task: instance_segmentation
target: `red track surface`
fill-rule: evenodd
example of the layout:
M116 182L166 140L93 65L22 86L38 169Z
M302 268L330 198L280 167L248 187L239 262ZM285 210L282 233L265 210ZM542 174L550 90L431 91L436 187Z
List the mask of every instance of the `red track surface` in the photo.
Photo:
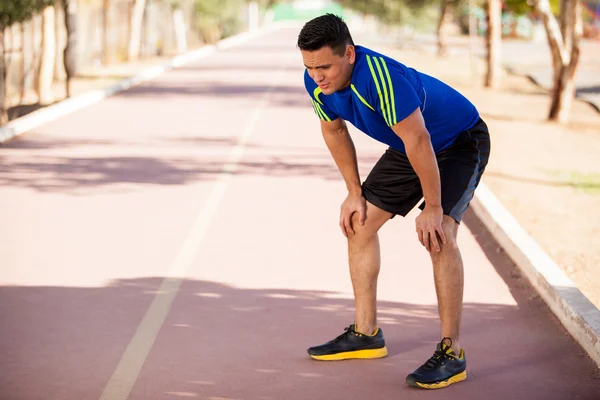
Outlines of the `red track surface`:
M467 399L600 399L598 370L523 280L471 212L459 233L466 273L465 305L461 343L467 350L469 380L441 391L426 392L407 388L404 376L430 357L440 334L430 260L414 234L414 212L405 219L396 218L383 227L380 238L383 251L379 290L379 318L391 354L383 360L320 362L309 359L304 349L333 338L354 320L345 241L337 225L339 206L345 195L344 186L320 136L318 122L303 86L302 61L294 45L296 30L284 30L214 55L35 130L0 147L0 206L3 212L0 242L1 400L185 399L285 400L300 399L409 399L424 398ZM353 130L364 178L384 147Z

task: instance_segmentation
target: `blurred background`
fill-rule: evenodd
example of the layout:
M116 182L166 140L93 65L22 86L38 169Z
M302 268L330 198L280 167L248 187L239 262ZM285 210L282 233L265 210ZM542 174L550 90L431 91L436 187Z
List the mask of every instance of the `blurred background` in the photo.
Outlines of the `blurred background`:
M492 57L491 85L494 81L494 66L504 62L493 44L486 47L486 40L504 40L514 48L504 51L504 59L525 65L542 64L536 73L551 86L560 65L553 65L547 31L553 28L562 39L554 42L564 46L563 54L584 53L578 49L600 41L600 8L597 0L503 0L342 0L338 1L322 0L95 0L0 0L0 111L2 124L81 91L103 85L132 74L132 69L208 45L241 32L254 30L274 22L289 20L304 21L326 12L332 12L345 18L355 31L372 32L396 45L434 46L439 55L467 49L471 57ZM598 70L583 71L593 82ZM583 90L580 95L595 96L598 90ZM564 58L555 64L570 65L569 59ZM531 42L543 45L531 47ZM574 30L574 36L570 36L569 29ZM552 19L545 18L550 12ZM556 82L561 87L569 86Z

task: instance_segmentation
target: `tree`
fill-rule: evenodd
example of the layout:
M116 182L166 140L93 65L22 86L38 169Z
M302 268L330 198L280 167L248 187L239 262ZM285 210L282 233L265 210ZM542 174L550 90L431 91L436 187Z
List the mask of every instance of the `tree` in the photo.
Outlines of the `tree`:
M111 7L110 0L103 0L102 17L102 54L103 64L106 65L110 64L109 38L109 29L110 25L109 20Z
M7 59L6 50L4 40L4 35L5 29L17 23L21 23L28 20L34 15L38 13L46 7L54 4L56 0L11 0L0 2L0 125L8 122L7 105L7 98L8 94L6 85L7 71L7 67L6 63Z
M54 102L54 97L52 91L52 84L54 76L55 56L56 41L55 32L55 10L53 5L48 5L42 11L42 53L38 79L38 93L40 105L48 105Z
M29 20L33 16L38 13L47 6L55 4L55 0L12 0L8 1L4 1L0 2L0 28L4 29L14 24Z
M142 27L143 17L146 4L146 0L135 0L133 11L131 14L131 18L130 25L131 29L130 34L128 48L128 61L135 61L139 58L141 41Z
M451 11L453 0L441 0L440 5L440 13L436 32L437 42L437 55L440 57L447 55L447 47L445 31L446 26L449 19L451 15Z
M65 21L65 25L67 33L67 41L63 55L64 66L66 73L66 89L67 97L71 97L71 81L77 72L76 49L76 12L77 0L62 0L64 9Z
M7 97L8 91L6 87L7 85L7 72L6 57L6 52L4 44L4 28L0 28L0 45L1 49L0 56L0 74L1 72L0 81L0 125L4 124L8 121L7 106L8 101Z
M553 87L551 93L551 102L548 119L562 123L567 122L575 93L574 77L578 63L580 54L579 42L583 32L581 9L579 0L561 0L560 5L559 20L555 18L549 0L534 0L535 8L541 15L544 24L551 53L553 69Z
M499 85L501 70L501 49L502 35L501 4L501 0L487 0L487 30L486 35L487 59L487 70L485 80L485 87L495 88Z
M422 11L425 6L431 3L431 0L340 0L339 3L343 6L365 15L372 15L376 17L385 24L392 25L401 25L405 18L413 14L417 14Z
M247 0L196 0L194 4L195 18L194 24L199 28L205 43L213 44L219 40L232 34L240 30L243 22L240 18L239 10L247 5Z
M186 26L183 12L180 0L170 0L169 3L171 8L176 41L177 53L181 54L187 51Z

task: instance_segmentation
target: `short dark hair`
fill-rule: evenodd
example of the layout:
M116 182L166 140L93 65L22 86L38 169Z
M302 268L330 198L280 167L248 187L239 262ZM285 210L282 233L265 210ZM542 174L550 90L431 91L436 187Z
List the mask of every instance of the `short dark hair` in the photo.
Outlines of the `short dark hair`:
M317 17L311 20L304 25L299 34L297 44L300 50L315 51L327 46L331 47L334 53L341 56L344 52L347 45L354 45L354 43L346 23L339 17L328 12L327 14Z

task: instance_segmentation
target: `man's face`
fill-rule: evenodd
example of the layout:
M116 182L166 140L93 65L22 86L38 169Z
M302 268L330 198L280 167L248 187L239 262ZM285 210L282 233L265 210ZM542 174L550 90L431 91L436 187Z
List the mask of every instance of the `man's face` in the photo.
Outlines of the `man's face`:
M355 55L354 46L347 45L344 54L341 56L335 54L331 47L327 46L315 51L301 51L303 60L310 76L319 86L325 95L329 95L349 85L352 73L352 70L355 59Z

